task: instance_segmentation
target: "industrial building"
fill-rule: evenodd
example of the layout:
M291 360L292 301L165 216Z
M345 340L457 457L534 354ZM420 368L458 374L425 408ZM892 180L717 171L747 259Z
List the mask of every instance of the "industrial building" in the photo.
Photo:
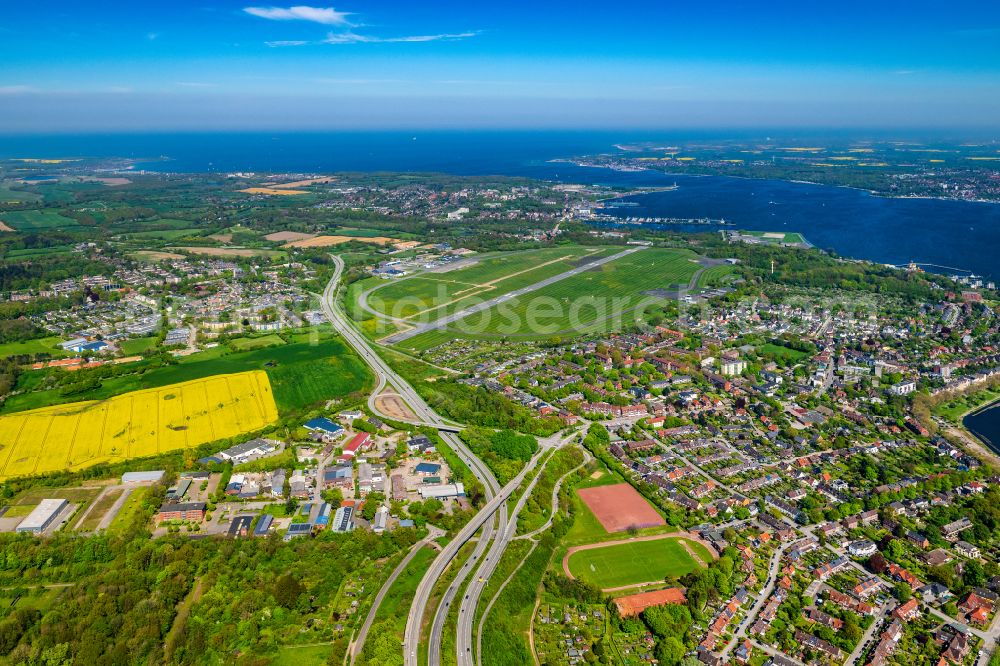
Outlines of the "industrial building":
M461 482L456 484L425 485L418 488L418 491L422 499L434 498L441 499L464 496L464 486Z
M159 481L164 475L164 470L149 471L127 472L122 475L121 480L122 484L131 484L154 483Z
M50 526L54 520L68 505L67 499L43 499L35 508L16 528L16 532L40 534Z

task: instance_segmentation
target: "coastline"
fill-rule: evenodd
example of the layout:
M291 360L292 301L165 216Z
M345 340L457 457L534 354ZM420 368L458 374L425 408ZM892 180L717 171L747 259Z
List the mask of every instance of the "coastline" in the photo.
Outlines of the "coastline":
M623 168L610 165L605 165L581 162L576 159L557 158L547 161L551 163L570 163L582 168L603 168L618 172L653 172L671 176L692 177L722 177L746 180L771 181L826 187L840 188L863 192L875 197L886 199L943 201L948 202L978 203L1000 205L1000 200L982 199L965 199L961 198L911 194L895 195L857 186L828 183L798 179L791 179L760 176L728 174L724 173L696 173L675 172L647 167Z
M974 454L988 462L996 469L1000 469L1000 445L993 444L989 439L966 426L965 419L969 416L989 409L1000 408L1000 397L996 397L970 408L960 415L957 423L952 423L944 419L940 419L949 425L945 433L950 433L968 447Z

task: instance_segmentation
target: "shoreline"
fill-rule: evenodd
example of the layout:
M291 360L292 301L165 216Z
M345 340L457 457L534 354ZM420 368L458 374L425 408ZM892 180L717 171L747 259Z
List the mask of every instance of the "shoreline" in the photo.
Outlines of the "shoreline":
M995 446L985 437L968 428L963 421L970 415L989 409L1000 407L1000 397L996 397L976 406L972 407L961 414L958 418L956 423L952 423L940 417L942 421L950 424L947 432L954 433L960 441L970 448L973 454L977 455L996 469L1000 469L1000 446Z
M779 178L764 176L741 175L721 173L690 173L669 171L647 167L625 168L620 168L609 165L604 165L580 162L575 159L554 159L547 162L570 163L582 168L603 168L617 172L653 172L665 175L687 177L720 177L747 180L770 181L825 187L848 189L866 193L875 197L893 200L922 200L967 203L1000 205L1000 200L980 199L964 199L960 198L910 194L904 195L894 195L856 186L828 183L798 179Z

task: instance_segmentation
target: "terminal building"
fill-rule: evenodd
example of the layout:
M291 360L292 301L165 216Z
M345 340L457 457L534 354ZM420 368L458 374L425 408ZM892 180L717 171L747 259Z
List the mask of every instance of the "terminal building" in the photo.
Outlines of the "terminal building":
M53 522L58 515L69 505L66 499L43 499L35 508L16 528L16 532L21 533L28 533L39 534L46 530Z

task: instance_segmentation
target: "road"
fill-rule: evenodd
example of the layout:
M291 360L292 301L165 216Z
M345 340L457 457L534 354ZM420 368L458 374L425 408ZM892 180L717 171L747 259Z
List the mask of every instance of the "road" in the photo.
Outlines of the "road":
M802 539L785 543L778 547L773 554L769 567L767 580L764 587L759 594L753 607L747 612L744 620L740 625L737 631L721 652L724 660L735 646L743 640L749 627L773 593L777 580L781 558L786 551Z
M125 488L121 494L101 519L95 531L107 530L111 523L120 511L132 492L132 488Z
M518 478L498 493L499 485L492 473L464 444L454 433L442 431L440 435L483 485L488 499L486 506L444 547L419 584L408 614L403 645L405 666L416 666L422 622L433 588L459 550L493 515L517 486ZM395 372L375 352L367 341L353 326L339 307L336 298L344 268L343 260L338 256L333 256L335 270L322 295L321 304L325 314L335 329L375 372L377 384L369 399L369 405L373 412L380 414L374 399L390 381L396 391L407 403L420 422L448 426L444 419L428 406L411 385Z
M420 324L408 330L400 332L386 338L385 343L390 344L398 343L430 330L439 329L473 314L487 310L499 304L529 293L610 262L615 261L636 252L643 250L646 246L636 246L610 256L601 258L532 284L482 302L446 316L439 318L432 322Z
M456 645L457 661L458 666L471 666L479 662L479 649L473 655L472 648L475 613L479 600L505 551L516 534L519 514L526 503L542 474L540 469L525 489L508 518L506 504L501 508L498 533L486 558L473 577L462 600L458 616ZM561 446L577 435L575 432L563 437L554 436L541 440L539 450L529 463L525 466L525 471L536 468L539 460L551 449Z
M429 531L426 537L413 545L408 553L391 574L380 589L373 602L365 621L350 648L350 664L354 663L363 650L368 633L374 621L379 607L392 586L416 555L419 550L445 534L445 531L428 524Z

